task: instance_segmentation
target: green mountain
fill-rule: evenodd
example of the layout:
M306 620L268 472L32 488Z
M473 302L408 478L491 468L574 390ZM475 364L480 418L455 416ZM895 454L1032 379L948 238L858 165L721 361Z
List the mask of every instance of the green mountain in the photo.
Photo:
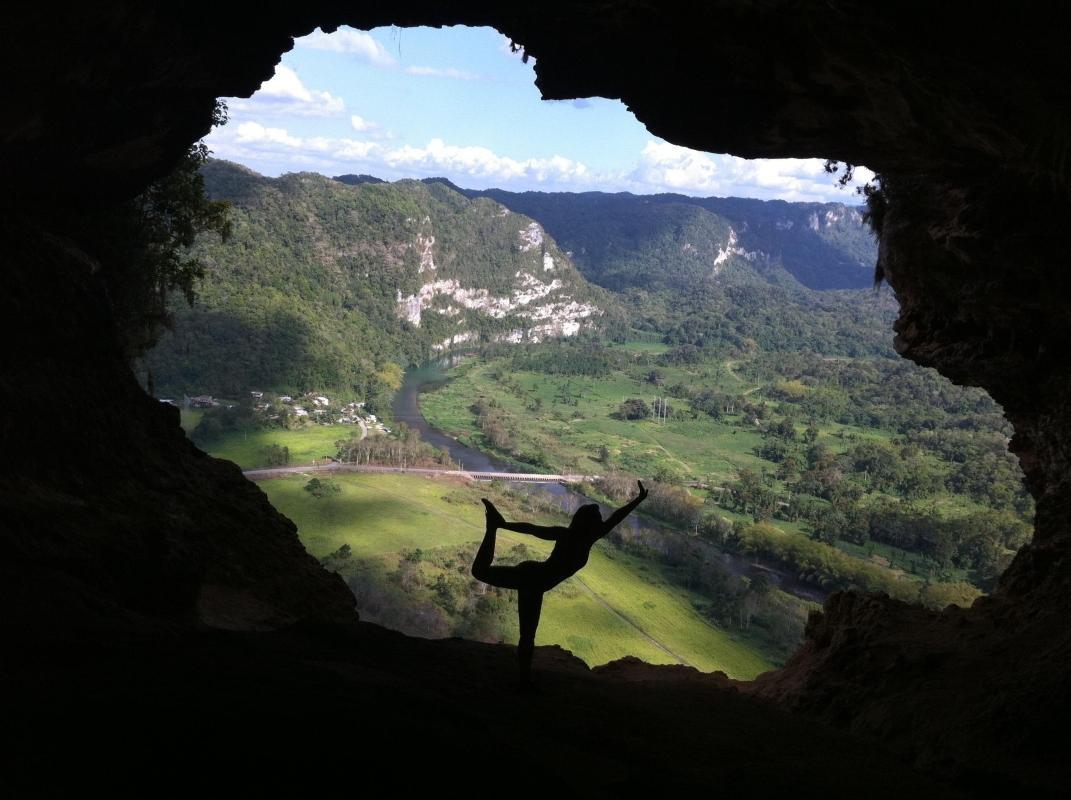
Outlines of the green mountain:
M541 222L562 247L573 253L577 265L591 281L616 290L633 287L691 289L696 278L754 272L773 282L782 283L787 275L812 290L867 288L872 285L877 245L858 208L836 203L795 203L734 198L695 198L676 194L642 195L631 194L511 192L495 189L480 191L461 190L469 197L488 197Z
M812 351L831 356L893 355L890 328L898 310L890 292L871 292L876 245L859 209L836 204L794 203L727 198L692 198L679 195L638 196L630 194L509 192L493 189L482 191L459 190L471 197L487 197L540 221L590 281L615 291L629 308L631 326L672 345L731 349L742 353Z
M145 360L158 388L169 393L207 393L235 397L252 388L305 389L344 388L369 399L391 389L402 366L459 345L480 342L523 342L572 335L612 323L617 305L608 293L588 283L540 224L487 198L468 198L442 184L407 181L388 183L348 176L354 185L306 172L271 179L226 161L212 160L203 167L209 196L232 202L233 235L225 244L205 238L196 251L208 268L195 307L174 304L175 325Z

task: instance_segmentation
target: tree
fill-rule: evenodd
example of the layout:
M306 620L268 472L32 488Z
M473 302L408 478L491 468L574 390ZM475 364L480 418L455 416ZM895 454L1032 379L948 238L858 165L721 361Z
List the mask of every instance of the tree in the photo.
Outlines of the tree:
M332 495L336 495L341 493L341 487L332 481L326 479L322 480L314 477L308 481L303 490L308 492L314 497L318 499Z
M288 447L273 443L263 448L261 452L261 459L263 463L269 466L284 466L288 464L290 460L290 452Z
M200 169L211 153L203 141L192 145L170 174L152 184L140 195L128 201L83 216L74 224L87 248L102 266L101 272L125 355L131 360L151 349L163 327L171 323L167 299L176 290L192 305L197 282L204 275L204 265L187 252L202 232L213 232L226 239L230 235L229 203L207 199ZM226 122L226 105L218 102L213 119L214 126Z
M626 420L632 420L645 419L649 417L651 413L650 408L644 400L635 398L630 398L623 402L619 407L617 414L618 418Z

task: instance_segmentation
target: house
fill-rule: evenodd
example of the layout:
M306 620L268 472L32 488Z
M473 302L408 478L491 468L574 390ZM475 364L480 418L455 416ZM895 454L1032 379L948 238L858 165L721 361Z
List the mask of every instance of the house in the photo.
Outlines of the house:
M212 396L204 395L189 398L189 405L194 408L210 408L220 405Z
M251 399L255 401L261 401L263 397L263 392L257 391L251 391L250 394Z
M284 395L277 398L280 402L285 404L289 404L293 402L293 397L288 395Z
M324 407L329 406L330 402L326 396L314 396L313 401L316 406Z
M295 416L301 417L308 416L308 411L303 408L304 407L298 406L294 406L293 409Z

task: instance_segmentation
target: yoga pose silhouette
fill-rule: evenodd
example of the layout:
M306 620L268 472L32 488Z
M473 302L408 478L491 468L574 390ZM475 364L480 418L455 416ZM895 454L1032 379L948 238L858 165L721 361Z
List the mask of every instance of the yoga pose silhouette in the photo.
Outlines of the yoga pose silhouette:
M521 685L529 685L534 644L544 593L580 570L587 562L592 546L628 516L649 494L638 480L639 493L632 501L615 511L604 522L597 504L584 505L576 511L568 527L556 526L541 526L520 522L507 522L489 500L483 499L486 510L486 532L472 565L472 575L478 580L497 587L517 590L520 634L518 653ZM498 527L556 542L552 552L545 561L528 561L512 566L492 566Z

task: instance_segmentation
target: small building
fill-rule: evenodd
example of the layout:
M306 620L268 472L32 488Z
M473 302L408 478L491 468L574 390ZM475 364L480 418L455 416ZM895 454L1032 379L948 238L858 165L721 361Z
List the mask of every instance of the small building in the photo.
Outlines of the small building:
M289 404L293 403L293 397L288 395L283 395L278 398L279 402L286 404Z
M189 402L191 407L196 408L210 408L220 405L212 396L204 395L200 396L195 396L190 398Z
M314 396L313 401L316 406L323 407L329 406L330 400L325 396Z
M263 398L263 392L257 391L250 391L250 398L256 401L261 401Z

